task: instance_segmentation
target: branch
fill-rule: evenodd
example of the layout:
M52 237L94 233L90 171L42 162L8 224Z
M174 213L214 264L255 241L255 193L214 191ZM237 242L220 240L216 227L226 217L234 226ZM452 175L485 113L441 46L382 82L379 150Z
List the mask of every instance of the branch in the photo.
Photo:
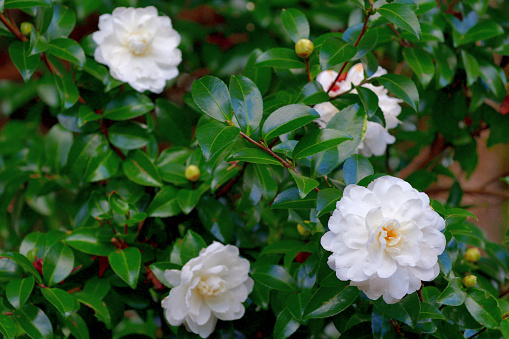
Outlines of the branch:
M426 168L430 161L442 153L442 151L446 149L447 145L444 137L437 133L435 139L431 145L420 151L419 155L412 160L409 165L402 169L399 173L398 177L402 179L406 179L409 175L420 169Z

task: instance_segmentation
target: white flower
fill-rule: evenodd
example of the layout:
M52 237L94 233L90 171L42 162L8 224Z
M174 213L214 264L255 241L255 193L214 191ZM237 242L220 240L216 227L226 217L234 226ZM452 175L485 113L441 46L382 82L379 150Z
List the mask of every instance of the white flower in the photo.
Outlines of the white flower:
M380 156L384 154L386 150L387 145L395 143L395 137L388 133L387 129L386 129L381 125L375 122L368 121L365 135L363 140L359 146L357 150L358 152L366 157L376 156Z
M357 286L371 299L375 300L382 296L386 303L395 303L405 296L419 289L422 281L430 281L436 278L439 272L438 256L444 251L446 243L445 237L440 231L444 229L445 221L429 205L429 199L426 194L418 192L402 179L385 176L372 181L367 188L355 185L348 185L344 191L342 199L338 202L328 225L330 230L321 237L321 244L324 249L333 252L328 259L328 264L336 273L339 280L350 280L352 286Z
M169 296L162 301L162 307L166 309L165 314L170 325L178 326L184 323L187 329L198 334L203 338L208 337L214 330L217 320L233 320L240 319L244 314L245 310L242 303L246 300L253 288L254 282L248 275L250 264L248 260L239 257L239 251L237 247L214 242L206 248L200 251L199 256L188 261L181 270L165 270L165 279L174 287L170 292Z
M161 93L165 86L167 80L175 78L179 73L177 67L181 61L181 52L177 47L180 43L180 36L172 27L170 18L165 16L159 16L156 7L151 6L144 8L130 8L120 7L115 9L112 14L101 15L99 19L99 31L93 33L93 40L98 44L94 56L97 62L107 65L113 78L126 82L138 92L148 90L155 93Z
M313 107L320 115L320 118L314 121L319 125L320 128L325 128L326 124L328 123L335 114L339 112L339 109L329 102L325 102L318 104Z

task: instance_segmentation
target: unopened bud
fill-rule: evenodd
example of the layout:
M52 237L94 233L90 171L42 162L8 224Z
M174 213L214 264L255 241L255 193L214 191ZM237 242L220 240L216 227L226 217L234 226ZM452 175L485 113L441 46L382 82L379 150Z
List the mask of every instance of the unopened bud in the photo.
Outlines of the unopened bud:
M187 167L185 171L185 176L187 180L194 182L198 181L201 175L200 170L197 166L193 165L191 165Z
M307 236L309 235L309 231L301 225L299 223L297 226L297 229L300 235L303 236Z
M297 54L300 58L306 58L310 56L313 53L314 49L314 45L310 40L306 39L300 39L295 45L295 50Z
M467 250L465 254L465 259L470 262L474 263L480 260L481 256L481 254L478 248L474 247L472 247Z
M467 288L471 288L475 287L475 286L477 282L477 277L474 275L469 275L465 277L464 277L462 281L462 282L466 289Z
M22 23L21 24L20 29L23 35L29 35L31 33L32 29L32 24L28 22L24 22Z

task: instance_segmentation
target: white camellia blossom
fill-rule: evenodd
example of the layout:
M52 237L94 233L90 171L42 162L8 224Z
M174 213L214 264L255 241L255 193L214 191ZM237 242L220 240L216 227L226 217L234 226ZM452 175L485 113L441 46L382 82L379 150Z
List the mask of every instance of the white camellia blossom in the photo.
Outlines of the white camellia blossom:
M150 6L145 8L129 8L121 7L117 8L110 14L101 15L99 19L99 31L93 33L93 40L98 44L94 56L97 62L107 65L113 78L126 82L138 92L148 90L155 93L161 93L165 86L167 80L175 78L179 73L177 66L181 63L181 51L177 48L180 43L180 36L172 27L170 18L166 16L159 16L156 7Z
M238 248L232 245L224 245L218 242L214 242L206 248L201 250L199 256L190 260L183 266L181 271L177 270L165 270L165 279L173 286L169 294L162 302L166 317L170 325L178 326L184 323L187 329L199 335L203 338L207 337L214 331L217 320L234 320L239 319L244 315L245 309L242 303L246 300L253 288L254 282L248 275L250 264L247 259L240 258Z
M441 232L445 227L445 221L429 205L430 201L427 195L416 190L403 180L395 177L383 176L373 181L367 188L352 184L345 188L342 199L338 203L328 224L330 231L321 236L321 244L325 250L333 252L328 259L328 264L336 273L338 279L345 281L351 280L351 285L356 286L371 299L375 300L382 296L386 303L396 303L406 295L412 293L421 287L421 281L430 281L436 278L439 272L438 256L444 251L446 243L445 237Z
M403 102L401 99L390 97L387 90L382 86L377 86L367 83L361 86L371 90L377 95L379 102L379 106L384 115L386 124L386 128L379 124L374 122L368 122L365 136L358 148L357 151L367 157L384 155L387 145L395 142L395 138L388 133L388 129L397 127L401 122L396 118L401 112L401 107L399 104ZM360 63L353 66L347 73L345 80L337 82L331 89L328 96L333 97L350 90L352 86L359 86L365 79L363 69L363 65ZM339 111L334 105L329 102L325 102L314 106L314 109L320 114L320 118L315 121L323 129L330 120ZM327 70L319 73L316 79L326 91L337 77L338 73L331 70ZM368 79L381 76L388 73L385 69L379 66L376 72ZM356 89L350 92L356 94Z

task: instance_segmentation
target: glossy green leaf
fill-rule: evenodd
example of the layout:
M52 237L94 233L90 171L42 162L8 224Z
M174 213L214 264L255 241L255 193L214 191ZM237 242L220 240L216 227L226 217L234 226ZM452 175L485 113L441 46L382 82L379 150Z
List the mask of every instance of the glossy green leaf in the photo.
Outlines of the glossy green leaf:
M16 336L17 328L16 330L16 325L13 319L10 317L1 313L0 314L0 333L5 337L8 339L14 339Z
M377 13L380 13L382 17L383 17L395 25L415 35L419 39L421 36L421 30L419 22L416 15L413 10L406 5L399 3L394 2L384 5L377 9Z
M53 338L53 331L51 323L48 317L42 310L37 307L32 305L26 304L22 309L14 311L14 317L18 323L29 336L33 339L49 339Z
M240 130L238 128L215 122L210 122L199 127L196 132L196 136L203 152L204 157L208 161L216 154L222 150L231 143L235 141L239 135Z
M396 320L403 322L412 327L414 327L419 317L420 311L420 305L418 297L415 292L414 294L408 295L401 301L397 303L393 304L388 304L383 301L383 299L378 299L372 303L384 314Z
M228 243L232 240L234 233L234 223L228 209L218 201L212 197L208 196L202 199L198 205L197 208L199 218L204 227L222 243Z
M141 265L141 254L139 249L135 247L129 247L127 248L113 251L108 255L108 259L112 269L117 275L133 289L136 289L137 284Z
M335 287L320 287L313 295L305 311L304 316L305 319L318 318L326 318L338 314L344 310L356 300L360 293L359 289L357 287L349 286L344 289L339 289Z
M146 211L149 217L169 217L177 215L181 212L178 202L177 198L178 190L172 186L164 186L157 194L152 201L148 207Z
M90 336L86 322L83 319L79 314L74 314L66 318L64 318L64 322L71 332L73 336L77 339L88 339L91 337Z
M438 44L434 49L434 58L436 65L436 81L439 88L444 87L451 83L454 78L456 71L457 63L457 59L456 55L447 45L443 44Z
M23 9L37 6L41 6L46 7L50 6L46 1L42 0L5 0L4 3L4 9Z
M105 106L103 113L103 117L112 120L128 120L145 114L153 110L155 106L151 100L146 96L139 93L128 92L126 93L122 93L116 97Z
M294 318L300 322L300 323L304 322L303 316L305 311L306 307L311 299L312 293L308 290L304 290L303 292L295 294L290 294L286 300L286 305L288 310Z
M90 196L87 202L88 212L92 218L103 220L101 219L107 219L111 217L110 211L110 207L105 195L101 192L97 191L93 191Z
M358 154L354 154L345 161L343 169L344 175L345 184L348 185L352 184L356 184L362 179L375 173L373 167L367 158L362 155Z
M107 328L111 328L111 316L109 311L106 305L106 303L99 298L86 292L81 291L74 294L77 300L82 304L94 310L96 314L95 314L100 320L104 322Z
M64 166L66 165L69 152L74 139L72 132L69 131L63 128L60 124L55 124L50 130L46 136L45 143L45 153L47 164L52 168L55 173L59 173Z
M120 157L112 150L108 149L106 152L102 152L98 154L95 154L90 158L84 173L84 180L88 182L95 182L107 179L113 176L118 172L121 161Z
M200 235L189 229L182 242L182 247L180 255L181 260L183 265L191 259L199 256L200 250L208 246Z
M40 59L40 55L30 55L30 44L28 41L22 42L15 41L9 45L9 55L12 61L18 70L21 74L25 82L29 80L39 65Z
M25 303L28 299L33 289L35 282L35 278L32 276L29 277L11 280L7 285L5 289L5 296L11 305L18 309L22 308Z
M149 141L149 134L147 130L136 123L128 121L124 121L113 124L108 130L108 137L111 143L117 147L123 149L127 149L129 150L134 149L141 148L147 145Z
M493 21L483 21L478 23L472 27L464 34L459 34L455 41L455 47L474 42L481 41L485 41L494 37L504 34L504 30L497 22Z
M222 122L226 120L231 121L232 119L232 106L230 100L230 96L226 84L218 78L210 76L205 76L194 81L192 87L192 93L193 99L197 106L205 113L211 117Z
M248 59L244 67L242 75L252 80L256 85L259 89L262 95L266 93L271 85L272 79L272 69L269 67L257 67L255 66L257 58L263 53L259 48L255 48L250 54Z
M150 159L146 153L140 150L135 150L134 152L129 154L129 155L122 164L122 167L125 175L132 181L138 184L145 186L154 186L158 187L163 186L160 176L155 166Z
M338 189L332 188L325 188L327 189L322 189L318 192L317 199L317 208L316 206L317 218L327 213L334 211L336 207L336 202L340 200L342 196L342 191Z
M308 39L310 30L309 24L305 15L297 9L290 8L288 9L283 9L281 13L281 20L286 31L294 42L297 43L301 39Z
M72 32L76 23L76 15L74 10L60 4L54 4L53 7L53 14L51 18L51 21L44 35L48 40L51 40L59 38L66 37Z
M329 100L329 96L324 90L321 84L316 81L311 81L303 87L301 92L298 97L295 101L302 104L307 105L315 105Z
M296 209L310 209L316 207L316 193L311 192L303 199L300 198L299 191L297 187L293 187L284 191L277 195L274 201L271 206L274 209L289 209L287 208Z
M416 111L418 111L419 103L419 95L416 87L413 81L405 76L394 74L386 74L380 77L374 78L379 81L381 85L385 87L390 92L405 102Z
M464 303L467 295L464 289L460 278L454 278L450 280L448 285L438 297L437 302L447 305L454 306L458 306Z
M320 115L314 109L302 104L292 104L280 108L273 112L265 121L263 125L262 132L265 141L268 141L273 138L292 131L296 129L304 126L316 119L320 118Z
M300 323L295 319L289 311L285 308L282 312L280 312L276 320L274 327L273 334L273 338L280 339L284 339L290 337L300 327Z
M31 262L24 256L18 253L14 252L9 252L1 254L1 257L7 258L12 260L22 268L25 272L30 274L35 277L35 278L38 283L42 283L42 279L40 275Z
M363 0L348 0L357 7L361 9L364 9L365 7L365 1Z
M305 67L303 60L298 57L295 50L287 48L281 48L273 48L267 51L258 57L256 62L256 66L268 66L277 68L290 69L299 69Z
M292 157L294 160L301 159L328 149L337 146L342 143L348 140L352 140L352 137L350 135L340 131L332 129L320 129L312 132L304 136L297 144L294 149L292 153Z
M305 198L309 192L310 192L319 185L319 182L313 179L304 176L290 169L290 173L296 182L299 190L299 195L301 199Z
M374 49L378 41L378 30L375 28L365 30L364 34L360 40L357 45L357 53L353 58L354 60L359 59L364 56L369 52ZM357 41L363 29L364 23L358 23L350 27L343 33L342 39L349 44L354 45Z
M443 315L440 310L436 307L428 303L424 302L422 303L421 304L421 311L419 317L420 320L425 319L445 319Z
M477 220L478 220L476 216L472 213L462 208L449 208L444 211L444 215L448 217L453 216L471 217L476 219Z
M500 308L496 299L485 291L475 288L468 290L465 302L465 306L473 317L482 325L490 329L494 329L499 328L500 321L502 320L502 314Z
M403 56L405 60L424 87L425 89L429 84L433 77L435 72L435 68L432 57L425 51L421 49L415 48L407 48L402 51Z
M45 37L40 34L40 31L37 31L32 25L32 30L30 34L30 55L34 55L42 53L46 51L47 51L49 45L48 42ZM49 12L49 9L46 8L46 11Z
M264 151L260 149L252 148L244 148L231 155L228 159L228 161L242 161L252 163L282 166L281 162L280 162L269 154Z
M293 292L297 291L297 287L295 282L288 272L281 266L275 265L264 265L255 268L252 274L253 278L257 281L275 290Z
M243 76L232 76L230 80L230 94L232 107L236 118L241 130L249 135L259 128L263 113L263 102L261 94L257 87L250 79Z
M319 56L320 64L322 70L326 70L335 66L341 63L348 61L354 57L357 53L357 48L337 38L333 37L329 37L324 43L321 47Z
M471 87L480 75L480 71L479 64L474 56L464 50L461 50L461 55L463 63L464 68L467 76L467 85Z
M62 59L70 62L83 68L86 60L85 54L81 46L75 41L71 39L63 38L58 38L60 39L50 40L48 47L48 53Z
M63 241L73 248L79 251L92 255L107 256L111 251L116 249L114 245L110 242L111 237L106 241L102 241L99 238L99 234L103 233L103 235L106 231L105 229L98 227L83 227L75 230Z
M61 110L65 110L68 109L77 103L80 96L79 91L72 77L72 74L68 73L64 73L63 75L59 75L55 73L53 77L58 90Z
M125 201L123 199L118 193L114 192L108 196L108 201L112 211L117 214L124 215L128 213L129 211L129 204Z
M367 88L363 87L357 87L356 89L358 95L365 110L368 115L368 117L372 117L376 112L379 108L379 103L378 96L371 90Z
M187 113L181 108L167 100L161 98L157 98L156 103L155 111L157 122L157 129L160 133L160 136L174 145L188 146L191 139L192 130L191 126L192 122Z
M62 281L69 276L74 267L74 254L73 250L63 243L59 241L49 248L44 257L43 264L43 276L45 281L48 286L52 286Z
M168 282L164 276L165 271L168 270L174 269L179 270L183 267L174 263L168 262L157 262L149 265L149 267L152 272L161 283L165 286L171 288L175 287Z
M78 304L77 300L70 294L63 290L58 288L42 288L41 291L42 295L60 312L62 316L67 317L77 308Z
M198 190L180 189L177 195L177 201L178 205L182 211L186 214L188 214L194 209L203 193L202 191Z

